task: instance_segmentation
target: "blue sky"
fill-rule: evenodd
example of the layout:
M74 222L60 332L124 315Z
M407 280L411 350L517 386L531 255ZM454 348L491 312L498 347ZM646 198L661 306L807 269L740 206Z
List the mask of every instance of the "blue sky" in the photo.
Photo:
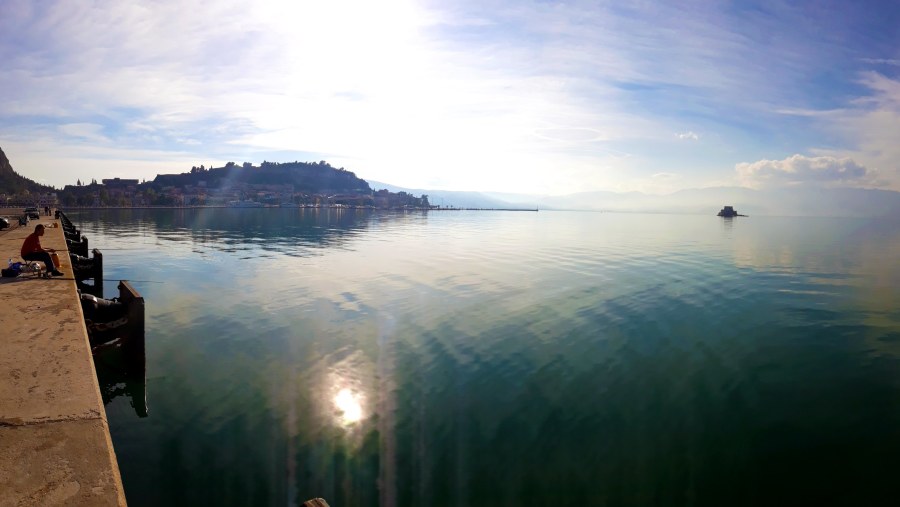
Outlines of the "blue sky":
M191 1L128 2L0 0L0 145L19 173L57 187L90 178L124 177L152 179L158 173L187 172L193 165L272 161L327 161L365 178L415 188L557 194L602 190L666 193L685 188L732 185L760 188L790 185L818 185L900 189L900 5L890 1L730 2L697 1L571 2L486 0L450 2L331 0L324 2Z

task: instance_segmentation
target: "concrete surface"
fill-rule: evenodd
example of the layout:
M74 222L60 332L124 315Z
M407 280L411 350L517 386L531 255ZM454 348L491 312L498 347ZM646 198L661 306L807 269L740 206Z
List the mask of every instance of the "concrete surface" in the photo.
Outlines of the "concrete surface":
M63 233L61 228L48 228L41 240L43 247L58 250L64 276L48 279L28 277L0 278L0 435L0 506L103 505L125 505L124 494L97 381L89 344ZM38 222L47 226L58 221L47 216L23 226L0 231L0 265L5 268L9 258L20 262L20 245Z

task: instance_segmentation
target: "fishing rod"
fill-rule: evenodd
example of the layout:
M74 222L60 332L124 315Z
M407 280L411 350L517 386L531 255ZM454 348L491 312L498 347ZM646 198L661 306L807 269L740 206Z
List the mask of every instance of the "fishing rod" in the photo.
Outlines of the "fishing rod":
M107 282L119 282L123 281L139 283L152 283L163 284L167 282L163 281L140 280L122 279L100 279L100 281ZM70 280L82 281L73 277L53 277L47 279L51 280L72 281Z
M124 281L142 283L156 283L160 284L167 283L164 281L157 281L143 280L121 279L101 279L102 281L107 282L115 282Z

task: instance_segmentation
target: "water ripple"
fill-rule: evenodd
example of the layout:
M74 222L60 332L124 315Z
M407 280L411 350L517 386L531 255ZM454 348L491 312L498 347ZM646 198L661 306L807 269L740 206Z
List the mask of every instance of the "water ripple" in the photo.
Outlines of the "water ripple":
M580 213L301 213L296 210L82 212L73 218L99 248L109 248L108 270L163 283L139 287L148 299L148 390L155 410L146 424L135 424L115 401L107 411L130 503L229 503L222 491L260 491L261 503L283 503L289 489L305 497L324 496L334 505L379 505L379 488L389 488L394 505L579 505L828 503L832 498L853 498L863 505L894 497L893 458L898 453L900 336L900 271L889 252L900 251L900 230L890 224L755 218L725 225L717 217Z

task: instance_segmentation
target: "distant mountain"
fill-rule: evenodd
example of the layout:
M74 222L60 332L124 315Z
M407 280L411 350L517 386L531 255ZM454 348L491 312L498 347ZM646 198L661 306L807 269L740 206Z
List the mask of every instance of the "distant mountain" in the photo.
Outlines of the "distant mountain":
M596 192L549 198L541 202L545 208L599 210L627 212L648 212L704 214L715 213L725 205L734 206L741 214L772 216L828 216L867 217L900 216L900 193L884 190L845 188L786 188L766 190L757 190L739 187L713 187L700 189L688 189L665 195L650 195L638 193L625 193Z
M793 216L900 217L900 192L873 189L796 187L771 190L757 190L740 187L716 187L682 190L668 195L655 195L636 192L623 193L599 191L557 196L548 196L487 192L458 192L422 189L408 189L379 182L369 182L373 187L428 195L431 204L440 204L443 197L444 204L460 207L537 207L541 209L657 213L702 214L715 215L724 205L731 205L742 214L768 216Z
M48 186L42 185L20 175L13 170L10 162L0 147L0 193L10 195L21 194L26 191L32 193L39 193L54 192L53 188Z
M430 190L401 187L386 183L369 180L369 184L373 190L385 189L391 192L404 192L415 195L428 195L430 205L463 208L476 208L535 207L535 200L529 201L529 196L514 194L497 194L469 191ZM505 198L497 197L500 195L509 197Z

